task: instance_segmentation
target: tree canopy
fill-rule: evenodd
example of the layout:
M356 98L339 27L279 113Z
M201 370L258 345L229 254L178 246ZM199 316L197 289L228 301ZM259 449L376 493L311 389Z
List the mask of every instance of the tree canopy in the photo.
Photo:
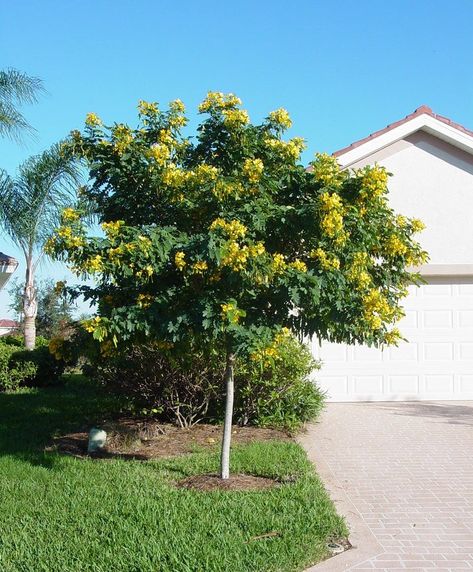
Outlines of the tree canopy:
M402 335L393 325L402 315L401 302L409 283L418 279L408 268L427 259L413 235L424 227L420 221L395 214L387 202L388 173L378 165L353 171L341 170L334 157L319 153L308 170L299 161L306 142L299 137L283 140L284 133L292 124L286 109L273 110L260 125L253 125L236 95L210 92L198 109L205 117L192 140L181 134L187 121L182 101L172 101L167 111L161 111L156 103L139 102L139 124L135 129L119 122L107 127L93 112L87 116L84 133L73 132L70 143L76 156L88 163L90 182L81 195L91 203L105 234L91 236L79 210L66 209L62 224L47 248L69 263L79 275L95 277L95 286L82 286L81 291L99 306L98 315L84 325L97 339L118 342L142 336L152 337L168 348L184 345L196 337L211 340L257 359L270 360L276 357L278 338L291 330L302 336L315 336L332 341L375 344L396 343Z

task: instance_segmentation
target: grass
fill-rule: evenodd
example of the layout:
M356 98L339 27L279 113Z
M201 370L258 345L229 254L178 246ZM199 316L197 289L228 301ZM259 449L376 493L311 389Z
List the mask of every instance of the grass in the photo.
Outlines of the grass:
M297 481L265 491L251 492L198 492L174 488L173 481L194 474L217 471L218 454L200 451L180 458L145 462L117 460L81 460L41 451L55 433L73 430L114 406L91 386L75 380L61 388L23 391L15 394L0 394L0 571L6 572L277 572L299 571L327 556L326 543L328 539L346 535L346 529L301 448L294 443L266 442L236 447L232 453L232 471L275 477L297 476ZM277 531L281 535L252 541L252 537Z

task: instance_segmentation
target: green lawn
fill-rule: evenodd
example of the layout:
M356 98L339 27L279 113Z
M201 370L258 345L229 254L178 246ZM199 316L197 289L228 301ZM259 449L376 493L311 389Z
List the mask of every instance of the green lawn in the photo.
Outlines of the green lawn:
M215 453L199 452L178 459L145 462L116 460L98 461L77 459L42 452L42 448L56 432L75 429L86 421L95 419L103 407L112 407L92 387L72 381L62 389L27 390L18 394L0 394L0 572L222 572L298 571L326 556L325 544L328 538L346 535L346 528L326 494L301 448L294 443L268 442L237 447L233 450L232 470L267 476L298 475L297 482L258 492L218 492L204 493L174 488L173 481L195 473L217 471L218 457ZM280 536L251 542L250 538L273 531L279 532Z

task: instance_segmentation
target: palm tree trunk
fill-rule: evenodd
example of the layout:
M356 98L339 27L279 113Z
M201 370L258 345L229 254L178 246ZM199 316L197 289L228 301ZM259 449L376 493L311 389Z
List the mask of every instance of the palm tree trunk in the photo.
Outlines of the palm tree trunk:
M233 408L234 396L234 367L235 357L233 353L227 353L227 361L225 374L226 396L224 427L221 454L221 479L229 479L230 459L230 451L232 427Z
M34 284L34 274L31 260L27 260L27 266L25 280L25 287L23 297L24 327L24 342L27 350L32 350L35 348L36 336L36 325L37 305L36 292Z

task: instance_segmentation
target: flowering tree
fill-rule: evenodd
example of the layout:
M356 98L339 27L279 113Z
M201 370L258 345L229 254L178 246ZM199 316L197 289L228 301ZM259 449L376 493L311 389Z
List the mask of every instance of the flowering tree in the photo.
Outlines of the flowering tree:
M334 158L319 154L308 171L299 163L304 139L283 140L284 132L292 123L284 108L271 112L261 125L252 125L237 96L211 92L198 108L206 117L198 128L195 142L182 137L181 129L187 122L181 100L172 101L168 111L160 111L155 103L139 102L139 128L118 124L106 127L94 113L87 116L84 133L72 132L71 144L76 155L88 163L91 182L82 194L93 205L105 235L89 237L80 211L68 209L63 213L63 223L49 243L49 251L66 260L79 275L94 276L97 284L80 291L99 306L97 316L83 324L105 347L144 337L154 338L164 351L189 351L196 339L224 348L226 355L226 412L222 450L221 478L228 478L235 354L259 361L264 367L278 358L278 346L286 335L315 336L337 342L377 344L395 344L402 336L393 325L403 314L400 304L409 283L419 278L408 271L408 266L422 262L426 256L412 235L423 227L419 221L396 215L387 205L387 172L378 165L353 172L342 171Z

